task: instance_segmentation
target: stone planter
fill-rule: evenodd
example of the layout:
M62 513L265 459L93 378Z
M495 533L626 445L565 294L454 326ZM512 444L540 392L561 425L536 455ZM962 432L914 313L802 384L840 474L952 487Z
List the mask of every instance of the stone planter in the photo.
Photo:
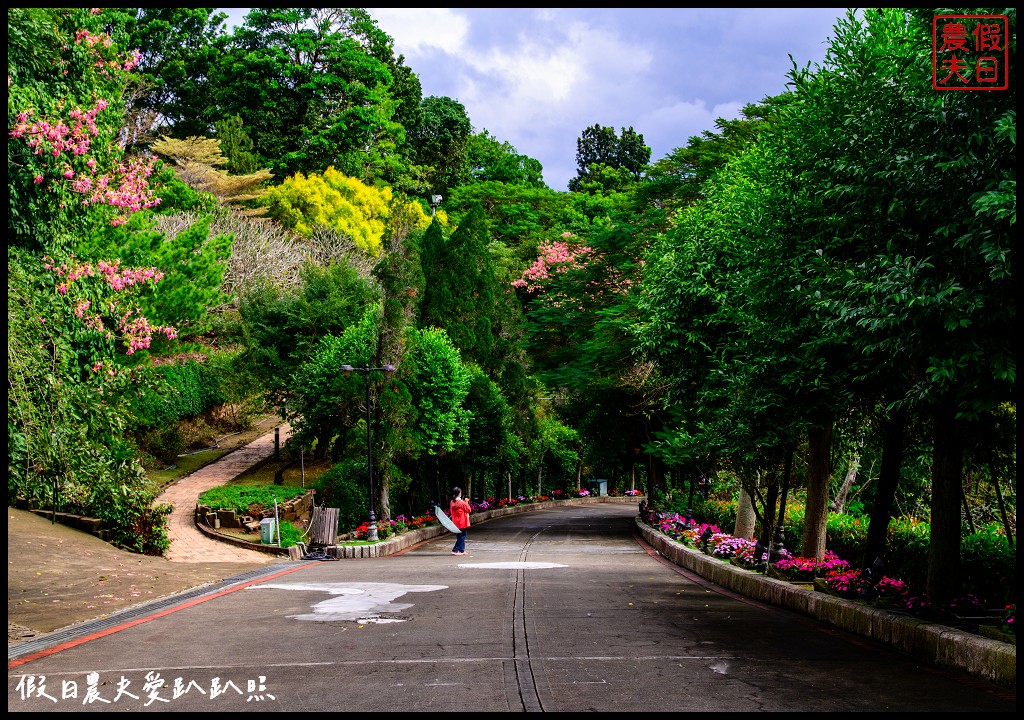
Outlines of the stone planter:
M810 585L818 580L813 575L809 574L803 577L794 577L784 572L778 570L772 565L770 565L766 574L770 577L775 579L802 585Z
M978 629L980 635L987 638L1004 642L1014 645L1016 645L1015 639L1015 635L1003 632L1000 628L990 625L980 625Z

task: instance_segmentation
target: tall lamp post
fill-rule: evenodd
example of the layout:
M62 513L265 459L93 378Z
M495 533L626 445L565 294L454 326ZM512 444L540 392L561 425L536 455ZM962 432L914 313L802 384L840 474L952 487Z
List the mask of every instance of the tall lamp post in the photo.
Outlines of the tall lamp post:
M386 365L379 367L356 368L350 365L342 365L341 370L346 375L356 372L363 373L365 381L367 424L367 447L370 502L369 513L369 526L367 538L369 542L378 542L378 536L376 524L372 450L372 413L370 389L370 372L379 371L391 374L396 368L392 365Z

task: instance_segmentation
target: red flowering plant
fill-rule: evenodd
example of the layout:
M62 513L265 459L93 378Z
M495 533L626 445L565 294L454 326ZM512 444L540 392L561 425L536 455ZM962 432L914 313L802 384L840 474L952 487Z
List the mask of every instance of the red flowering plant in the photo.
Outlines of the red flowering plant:
M865 591L870 585L859 570L847 570L845 571L836 571L827 575L825 579L826 585L838 596L850 599L855 599L859 597L862 591Z
M904 581L884 576L875 584L860 570L836 570L827 574L825 578L826 585L838 596L850 599L865 599L903 608L915 614L927 611L930 606L920 598L913 595L910 588Z
M969 594L955 599L949 604L948 609L950 613L956 616L977 616L985 612L983 603L973 594Z
M1001 628L1003 632L1013 635L1015 635L1015 612L1016 608L1015 603L1005 606L1001 621Z
M757 549L757 541L751 540L738 549L732 559L733 563L752 570L756 570L760 567L763 568L768 555L767 551L763 551L761 558L757 558L755 554Z
M717 525L703 523L699 525L693 524L682 532L681 538L684 543L694 547L700 547L701 543L701 539L707 532L710 538L722 533Z
M685 517L677 513L659 514L656 525L660 532L673 539L693 546L693 542L688 538L683 536L694 526L692 520L688 523Z
M773 566L778 573L787 579L797 581L808 581L816 577L825 577L832 573L844 572L850 569L849 563L835 555L832 551L826 550L824 556L820 559L812 557L796 557L786 552Z

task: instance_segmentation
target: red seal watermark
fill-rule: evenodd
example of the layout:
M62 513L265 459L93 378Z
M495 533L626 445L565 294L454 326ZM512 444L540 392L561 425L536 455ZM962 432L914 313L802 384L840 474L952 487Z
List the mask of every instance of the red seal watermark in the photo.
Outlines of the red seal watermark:
M933 16L933 89L938 90L1008 90L1008 17L1004 15L965 15L946 14Z

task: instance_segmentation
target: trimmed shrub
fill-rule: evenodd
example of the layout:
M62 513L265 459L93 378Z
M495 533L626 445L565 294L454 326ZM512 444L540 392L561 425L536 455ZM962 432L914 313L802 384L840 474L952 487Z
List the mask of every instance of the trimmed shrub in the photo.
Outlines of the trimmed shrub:
M214 369L193 359L181 364L172 364L157 366L151 370L157 383L157 389L146 387L132 407L142 428L164 427L181 419L196 417L208 411L213 407L227 400L221 389L221 377Z

